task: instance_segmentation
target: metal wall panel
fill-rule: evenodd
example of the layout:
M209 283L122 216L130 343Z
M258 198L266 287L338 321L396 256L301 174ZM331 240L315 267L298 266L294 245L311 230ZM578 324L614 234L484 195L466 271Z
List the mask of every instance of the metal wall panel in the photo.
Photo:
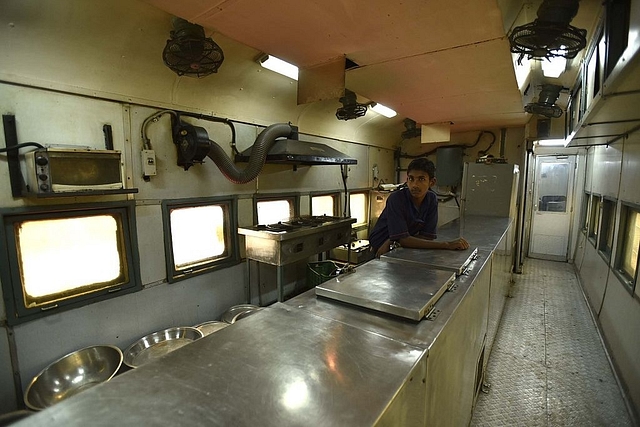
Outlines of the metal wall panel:
M17 408L17 400L15 394L14 384L13 369L10 356L10 352L8 338L8 331L6 327L0 327L0 414L16 410Z
M610 197L617 197L619 190L622 153L623 144L615 144L609 147L601 146L597 146L593 148L594 154L594 167L592 179L592 188L593 192Z
M607 344L618 372L622 377L628 391L628 395L637 411L640 407L640 365L637 358L640 353L640 341L638 337L638 325L640 325L640 305L637 299L632 298L627 290L620 282L615 275L610 274L606 294L599 319L604 335Z
M622 161L620 193L619 198L624 201L640 204L640 179L640 131L630 135L628 139L624 141L624 151Z
M607 278L609 274L609 269L604 259L599 254L591 242L587 240L585 243L584 260L578 274L584 291L591 307L594 313L599 313L607 286Z

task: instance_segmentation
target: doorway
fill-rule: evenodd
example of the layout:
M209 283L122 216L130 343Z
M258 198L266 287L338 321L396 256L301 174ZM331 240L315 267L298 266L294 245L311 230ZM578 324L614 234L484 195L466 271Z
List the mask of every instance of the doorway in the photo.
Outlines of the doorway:
M528 256L534 258L561 261L568 261L568 248L573 209L573 184L575 169L575 155L568 156L535 156L535 171L533 183L533 209L532 213L529 252Z

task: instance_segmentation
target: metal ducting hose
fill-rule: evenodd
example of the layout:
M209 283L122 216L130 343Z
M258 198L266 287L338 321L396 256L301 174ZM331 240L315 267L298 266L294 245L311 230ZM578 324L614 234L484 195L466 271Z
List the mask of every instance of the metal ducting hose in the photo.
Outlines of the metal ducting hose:
M240 171L219 145L213 141L209 140L211 145L207 157L211 158L226 178L230 181L236 184L243 184L251 181L256 178L262 169L269 151L275 142L277 138L290 136L294 130L289 124L283 123L270 125L259 134L254 143L248 165Z

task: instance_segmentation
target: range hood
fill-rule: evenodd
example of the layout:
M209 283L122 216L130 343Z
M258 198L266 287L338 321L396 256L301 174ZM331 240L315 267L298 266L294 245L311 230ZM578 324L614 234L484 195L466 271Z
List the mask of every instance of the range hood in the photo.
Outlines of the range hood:
M276 139L273 145L268 152L265 163L287 164L300 165L338 165L357 164L357 160L324 144L318 143L301 141L296 139ZM253 146L234 156L236 162L248 162L250 158Z

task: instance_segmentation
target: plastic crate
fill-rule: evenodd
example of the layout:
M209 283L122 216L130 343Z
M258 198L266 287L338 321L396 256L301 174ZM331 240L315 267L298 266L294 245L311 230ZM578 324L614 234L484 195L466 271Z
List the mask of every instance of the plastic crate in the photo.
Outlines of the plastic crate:
M339 274L339 270L342 266L333 261L321 261L319 262L308 263L307 274L307 283L308 287L314 287L323 283L330 279L335 277Z

